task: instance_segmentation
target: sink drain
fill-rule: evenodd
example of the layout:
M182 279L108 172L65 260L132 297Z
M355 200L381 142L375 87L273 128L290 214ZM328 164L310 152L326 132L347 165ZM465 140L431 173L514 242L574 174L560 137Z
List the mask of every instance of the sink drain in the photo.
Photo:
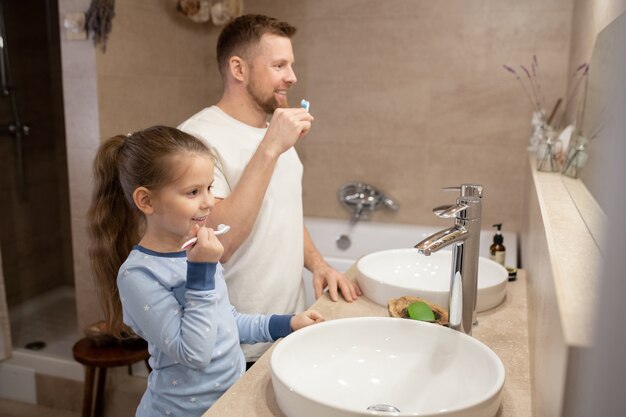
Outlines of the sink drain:
M345 234L342 234L336 238L336 244L339 249L343 250L347 250L351 245L351 240L349 236Z
M385 404L375 404L377 405L372 405L368 407L367 408L367 412L368 410L371 414L380 415L391 415L389 416L397 415L401 412L400 411L399 409L393 406Z
M43 349L46 347L46 343L42 341L35 341L33 342L27 343L25 346L26 349L38 351Z

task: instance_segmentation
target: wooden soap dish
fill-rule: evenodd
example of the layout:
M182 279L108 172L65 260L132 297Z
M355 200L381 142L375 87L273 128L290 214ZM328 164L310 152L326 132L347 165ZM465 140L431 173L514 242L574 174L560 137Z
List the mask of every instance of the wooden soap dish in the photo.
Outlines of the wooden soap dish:
M419 297L411 296L403 296L403 297L392 299L388 301L388 311L392 317L405 318L409 318L408 316L407 309L410 304L420 301L427 304L435 314L435 323L445 326L449 324L447 311L446 311L439 306Z

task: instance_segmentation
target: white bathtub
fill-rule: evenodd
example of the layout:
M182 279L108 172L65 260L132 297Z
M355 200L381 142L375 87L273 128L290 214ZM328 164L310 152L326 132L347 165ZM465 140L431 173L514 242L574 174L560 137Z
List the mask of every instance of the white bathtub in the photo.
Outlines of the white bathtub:
M380 250L411 247L441 228L437 227L363 221L354 225L350 224L348 219L344 220L310 217L305 217L305 223L317 248L331 266L339 271L344 272L362 256ZM517 266L517 238L516 233L502 231L506 251L506 265ZM481 234L480 255L489 258L489 247L492 243L495 230L483 230ZM305 269L303 275L307 299L307 307L314 303L314 295L311 278L311 273ZM344 234L350 239L351 243L347 249L340 249L337 244L337 238Z

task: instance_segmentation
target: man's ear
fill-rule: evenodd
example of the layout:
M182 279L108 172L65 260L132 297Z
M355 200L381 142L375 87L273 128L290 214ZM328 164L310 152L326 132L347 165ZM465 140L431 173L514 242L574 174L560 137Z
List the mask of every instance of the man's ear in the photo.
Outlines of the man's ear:
M242 82L246 79L248 70L248 66L244 59L238 56L233 56L229 58L228 64L231 76L238 81Z
M152 194L150 190L145 187L138 187L133 193L133 200L137 208L145 214L153 214L154 210L152 199Z

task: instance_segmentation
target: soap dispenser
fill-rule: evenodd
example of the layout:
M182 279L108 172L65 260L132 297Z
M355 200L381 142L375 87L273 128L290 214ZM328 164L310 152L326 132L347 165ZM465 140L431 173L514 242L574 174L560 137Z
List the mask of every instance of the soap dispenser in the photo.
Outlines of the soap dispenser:
M499 224L495 224L492 226L497 228L496 233L493 238L493 242L490 248L490 258L505 267L505 254L506 249L503 243L503 237L501 231L502 223Z

